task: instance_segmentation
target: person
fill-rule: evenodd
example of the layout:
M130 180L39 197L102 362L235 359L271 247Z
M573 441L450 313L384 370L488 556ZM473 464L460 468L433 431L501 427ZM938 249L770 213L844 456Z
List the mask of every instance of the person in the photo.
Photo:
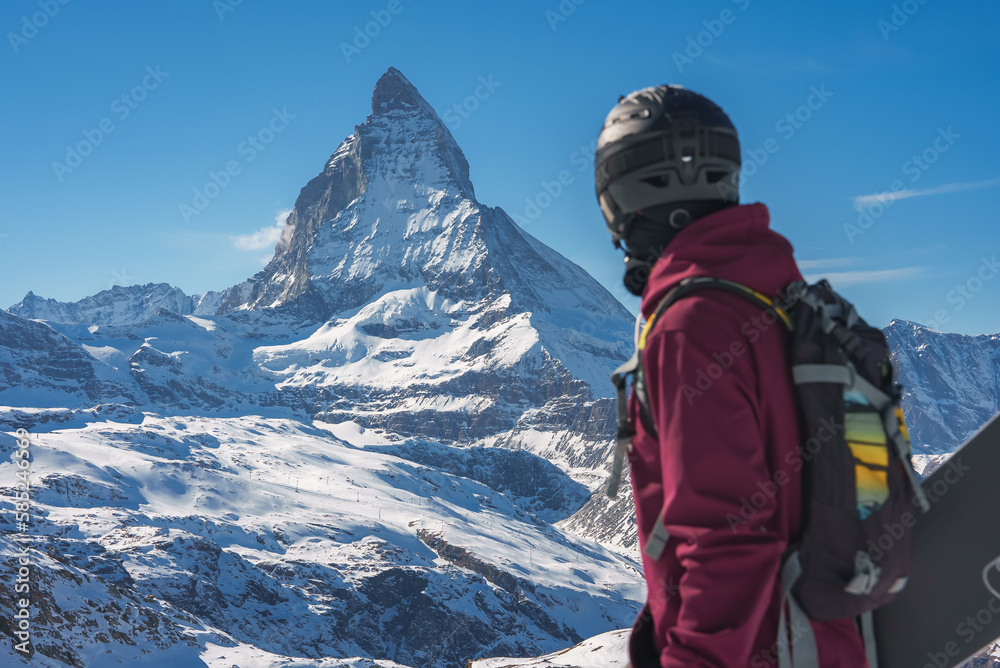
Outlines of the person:
M648 599L629 636L632 668L759 668L778 664L782 557L801 531L801 474L794 465L799 445L795 400L787 358L788 330L753 304L726 291L707 289L694 292L670 306L645 333L641 352L645 395L653 425L641 418L634 391L627 406L635 431L628 456ZM596 146L595 171L597 198L615 245L625 251L625 287L641 299L641 317L648 319L666 293L686 277L710 277L734 281L774 298L792 281L801 280L789 241L769 228L769 211L763 203L739 204L740 147L737 133L726 112L707 98L677 85L648 87L621 98L605 121ZM864 668L868 665L860 632L852 619L819 622L810 620L822 668Z

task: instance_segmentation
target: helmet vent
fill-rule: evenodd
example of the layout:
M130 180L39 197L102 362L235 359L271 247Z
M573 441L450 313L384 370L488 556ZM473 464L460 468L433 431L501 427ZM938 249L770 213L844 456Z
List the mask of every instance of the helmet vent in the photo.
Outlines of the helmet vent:
M669 176L666 174L659 175L642 179L642 182L654 187L661 188L669 187Z

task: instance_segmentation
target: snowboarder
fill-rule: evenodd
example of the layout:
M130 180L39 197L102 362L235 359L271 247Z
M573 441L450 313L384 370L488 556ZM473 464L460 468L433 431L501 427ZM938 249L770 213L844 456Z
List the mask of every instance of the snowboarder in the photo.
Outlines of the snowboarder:
M782 557L801 529L801 473L795 466L799 445L795 404L787 360L787 330L742 298L715 289L691 294L670 307L642 337L645 394L654 425L643 419L633 395L628 408L635 429L628 455L648 597L630 638L630 657L633 668L757 668L788 663L778 650ZM769 228L769 211L762 203L739 205L738 187L741 158L737 131L722 109L703 96L675 85L642 89L622 98L606 119L598 141L595 163L596 195L615 245L625 251L625 287L641 298L642 317L649 318L661 298L685 277L706 276L735 281L771 297L800 277L789 241ZM861 636L853 618L811 623L821 668L864 668L868 665ZM803 629L790 628L792 638Z

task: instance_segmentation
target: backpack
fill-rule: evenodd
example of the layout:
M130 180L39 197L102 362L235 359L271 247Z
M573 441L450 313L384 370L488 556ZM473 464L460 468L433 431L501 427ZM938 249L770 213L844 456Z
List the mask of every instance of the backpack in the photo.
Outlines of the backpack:
M649 434L657 435L643 377L642 356L647 336L670 304L697 290L714 289L733 293L760 307L772 322L780 320L789 331L790 376L794 384L799 424L803 507L800 535L784 554L781 572L783 593L779 628L778 653L781 667L791 666L789 650L793 650L796 668L818 667L818 656L808 619L820 621L858 616L871 668L876 666L871 611L892 601L906 585L915 505L925 512L930 508L911 462L911 446L900 403L902 391L884 334L863 321L852 306L824 280L812 285L796 281L774 300L738 283L708 277L686 278L666 294L647 321L632 358L611 376L618 393L618 421L615 452L606 494L613 499L617 494L625 456L635 432L627 407L627 381L631 375L640 418ZM646 555L658 560L669 537L660 517L644 548ZM787 621L798 631L789 644Z

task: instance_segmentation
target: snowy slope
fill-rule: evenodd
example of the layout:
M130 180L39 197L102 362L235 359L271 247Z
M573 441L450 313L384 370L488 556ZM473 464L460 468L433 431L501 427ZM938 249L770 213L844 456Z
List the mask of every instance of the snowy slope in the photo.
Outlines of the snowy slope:
M90 352L73 340L43 322L25 319L0 310L0 404L5 403L28 407L89 406L102 402L143 403L145 397L125 369L101 359L101 351Z
M628 629L622 629L605 633L586 640L570 648L535 658L492 658L473 661L469 668L626 668L628 663L627 652Z
M394 449L421 446L420 441L389 442L350 423L333 428L354 441L341 440L320 423L250 416L238 418L163 417L147 414L140 425L100 422L40 434L33 444L35 522L21 540L33 546L34 580L39 589L36 645L89 664L104 647L120 652L188 652L184 665L197 665L191 646L204 662L216 645L246 647L284 657L378 656L408 666L459 666L476 655L551 651L614 626L633 615L643 594L636 564L549 525L535 513L538 489L497 490L490 469L516 453L480 453L475 476L453 474L389 454ZM117 628L100 637L89 631L76 647L59 642L59 636L75 638L83 618L91 628ZM0 530L13 533L11 499L4 496ZM0 463L0 480L15 480L13 462ZM75 595L58 588L65 579L77 582ZM10 595L0 605L8 620ZM13 447L11 436L3 434L4 448ZM111 610L101 601L120 600Z

